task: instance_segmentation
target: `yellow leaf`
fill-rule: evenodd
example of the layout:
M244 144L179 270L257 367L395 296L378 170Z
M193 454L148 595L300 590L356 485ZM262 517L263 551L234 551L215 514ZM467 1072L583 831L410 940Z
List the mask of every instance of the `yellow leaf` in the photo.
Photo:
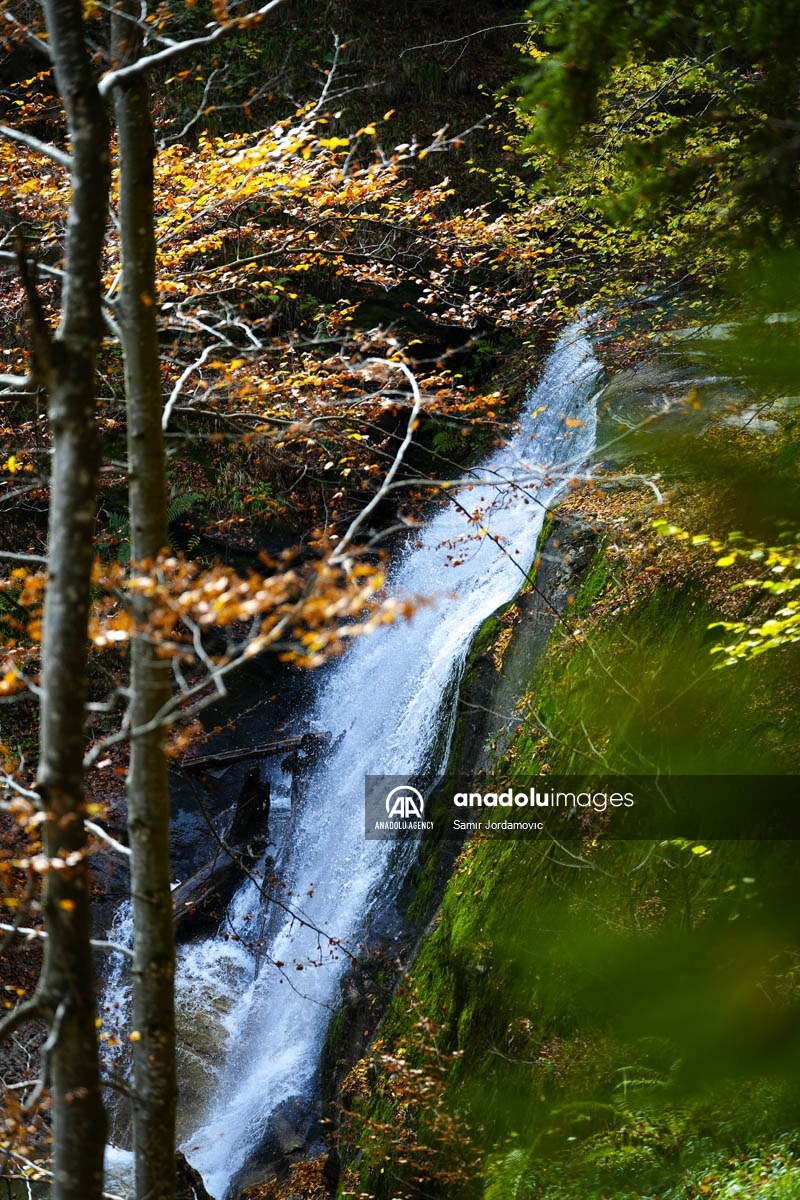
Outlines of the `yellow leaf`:
M0 680L0 694L8 694L14 691L20 690L22 684L20 679L15 670L9 670Z

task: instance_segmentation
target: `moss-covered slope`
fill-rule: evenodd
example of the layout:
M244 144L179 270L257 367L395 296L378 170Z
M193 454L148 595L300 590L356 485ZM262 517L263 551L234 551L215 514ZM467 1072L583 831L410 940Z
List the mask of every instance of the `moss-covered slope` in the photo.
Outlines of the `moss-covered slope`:
M374 1052L353 1070L344 1088L342 1195L548 1199L637 1198L684 1200L703 1195L784 1198L800 1194L798 1153L800 1030L795 946L800 932L792 895L798 860L795 842L621 841L606 837L561 843L474 838L462 853L446 891L439 918L384 1019ZM517 710L518 727L496 771L504 781L536 773L737 774L764 775L797 773L800 754L796 647L768 656L742 670L712 670L710 623L727 601L696 554L653 537L646 493L613 491L567 501L580 517L592 510L601 547ZM630 541L620 553L621 527Z

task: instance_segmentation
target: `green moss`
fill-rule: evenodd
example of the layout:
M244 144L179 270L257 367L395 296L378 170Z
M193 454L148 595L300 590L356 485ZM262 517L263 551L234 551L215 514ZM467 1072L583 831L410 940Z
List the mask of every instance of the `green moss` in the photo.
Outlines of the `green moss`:
M748 1198L762 1195L754 1182L775 1155L774 1200L794 1195L798 1170L791 1137L776 1143L777 1134L795 1127L798 1096L791 1065L800 1049L792 943L798 933L789 886L796 869L794 844L718 841L699 854L691 842L596 841L564 844L474 839L464 848L448 884L439 917L381 1027L383 1039L421 1069L426 1061L414 1031L428 1021L441 1055L456 1054L435 1101L464 1116L485 1163L484 1200L506 1195L551 1200L669 1196L670 1200L691 1200L706 1177ZM601 623L584 625L594 599L616 585L600 554L590 569L574 610L585 615L580 638L567 626L553 641L522 705L522 726L498 772L505 779L545 768L553 774L575 771L690 774L798 770L797 697L784 662L775 658L739 674L710 670L708 623L714 615L696 586L662 586ZM417 1194L388 1143L396 1196ZM484 654L498 633L496 617L482 629L475 652ZM374 1189L378 1159L370 1155L360 1170L364 1190ZM460 1197L467 1193L442 1188L437 1195Z
M548 509L545 514L542 526L537 543L537 557L536 561L538 562L538 556L542 551L546 545L552 533L555 522L555 509ZM534 582L536 571L535 567L531 574L530 582Z
M506 766L520 776L547 768L552 774L593 771L635 774L751 774L794 773L800 762L800 743L793 717L800 698L786 659L764 657L748 671L716 671L708 651L714 640L707 627L718 616L692 585L658 588L632 610L621 608L616 616L576 639L562 629L524 700L524 719ZM586 587L596 595L610 580L598 565L590 571Z
M320 1072L325 1088L323 1103L328 1104L334 1099L333 1090L339 1079L342 1063L346 1057L350 1035L347 1009L342 1004L330 1019L320 1059Z
M401 898L401 905L404 916L415 924L429 919L442 894L444 882L443 873L449 872L453 858L453 846L444 838L444 827L437 821L433 833L424 837L421 843L418 860L406 881ZM453 772L458 770L463 758L467 711L464 701L474 687L479 670L503 629L502 618L511 606L512 601L498 610L483 622L472 643L458 691L458 715L450 746L449 761L444 776L447 781ZM438 799L436 793L428 798L429 811L435 815Z
M589 610L597 597L601 595L609 581L610 575L610 566L604 554L598 552L574 599L572 610L576 615L583 615Z

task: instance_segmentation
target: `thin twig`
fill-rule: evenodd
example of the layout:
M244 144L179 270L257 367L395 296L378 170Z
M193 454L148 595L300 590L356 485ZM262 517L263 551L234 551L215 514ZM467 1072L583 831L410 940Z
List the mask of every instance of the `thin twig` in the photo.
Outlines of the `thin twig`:
M342 563L345 549L352 541L355 534L369 515L386 495L410 445L417 425L417 418L422 406L422 398L416 377L405 363L379 359L368 359L366 364L382 364L389 370L394 369L400 370L407 378L411 387L414 400L407 424L405 436L383 481L380 488L351 524L340 541L330 561L335 564Z
M60 1035L62 1024L67 1012L67 1004L63 999L57 1006L49 1033L40 1051L40 1073L32 1092L23 1105L24 1111L31 1111L41 1096L48 1083L50 1055L57 1045Z
M131 857L131 852L130 848L117 840L100 826L91 821L84 821L85 827L99 840L103 842L125 857Z
M161 421L162 429L166 430L169 422L170 416L180 396L184 384L191 375L202 368L212 353L218 351L218 345L209 343L204 349L199 357L187 366L181 374L173 387L167 402L164 407Z
M153 54L143 56L133 63L107 72L98 82L98 90L101 97L106 97L114 87L132 78L150 71L154 66L163 64L175 58L213 44L227 35L257 22L281 4L284 0L271 0L252 12L235 19L216 26L209 34L187 40L183 42L170 44L164 49Z
M90 939L90 944L93 948L112 953L120 953L132 959L133 953L131 949L123 944L103 939ZM15 933L22 936L36 938L40 940L47 940L49 936L46 930L30 927L19 927L15 929L12 925L0 922L0 930ZM0 1023L0 1041L4 1035L4 1026Z
M41 564L46 564L48 560L46 556L19 553L7 551L0 551L0 558L24 562L35 562Z
M485 27L457 38L447 39L436 42L410 46L403 50L398 57L402 58L405 54L418 50L423 50L445 46L454 45L471 39L480 36L484 33L530 25L528 21L517 21L510 23Z

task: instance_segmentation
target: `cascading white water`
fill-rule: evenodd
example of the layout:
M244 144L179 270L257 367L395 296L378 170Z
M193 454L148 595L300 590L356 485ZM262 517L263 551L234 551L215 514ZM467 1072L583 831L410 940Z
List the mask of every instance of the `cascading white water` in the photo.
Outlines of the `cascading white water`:
M545 510L583 463L595 437L594 395L599 370L582 329L572 327L559 340L514 438L475 471L475 480L434 517L392 572L390 584L400 594L432 598L408 620L359 640L323 679L313 713L312 726L344 735L310 781L282 874L310 925L302 925L287 914L272 937L268 956L284 968L264 964L226 1018L231 1046L205 1120L183 1147L213 1196L222 1197L232 1176L263 1137L270 1114L283 1102L310 1089L346 956L327 951L318 930L355 947L377 890L393 886L384 879L392 844L364 839L364 781L367 774L414 774L440 766L430 759L441 745L442 703L461 670L472 638L483 620L515 594L533 560ZM257 907L258 896L249 894L243 908ZM204 974L209 968L208 944L202 948ZM509 486L511 481L525 480L524 488Z
M276 867L304 924L287 912L271 916L268 956L258 967L236 943L219 938L182 950L177 981L180 1010L189 1015L210 986L222 998L218 1027L228 1046L201 1123L182 1146L212 1195L221 1199L250 1152L262 1142L272 1113L288 1100L309 1095L346 958L337 945L356 948L376 898L384 898L400 880L387 878L392 842L367 841L364 834L365 775L411 775L438 770L436 755L446 754L447 699L462 669L473 636L484 619L515 595L532 563L546 508L580 470L596 436L594 400L598 369L585 334L577 325L561 336L514 438L474 471L474 480L437 513L391 572L390 587L400 594L429 598L411 618L357 641L322 679L311 719L312 727L333 732L336 744L310 780L284 858ZM233 905L244 922L262 902L253 884L244 887Z

